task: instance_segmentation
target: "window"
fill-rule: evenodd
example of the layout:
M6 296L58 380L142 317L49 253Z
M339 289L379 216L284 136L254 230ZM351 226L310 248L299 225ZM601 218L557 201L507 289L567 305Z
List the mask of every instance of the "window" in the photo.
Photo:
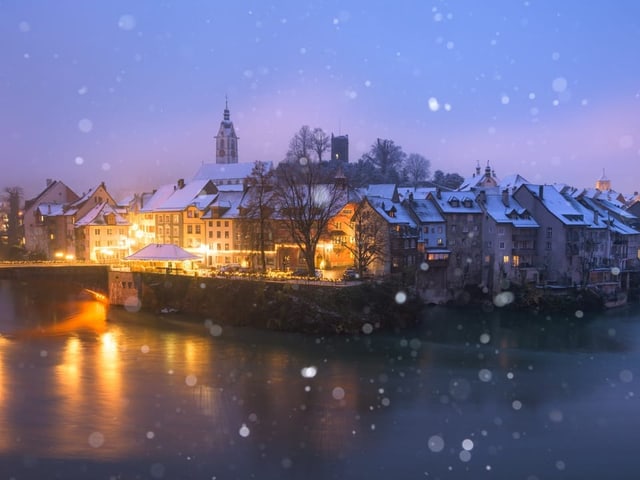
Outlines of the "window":
M552 243L550 242L546 242L546 250L549 250L549 252L552 248Z
M163 217L164 216L160 215L156 218L158 218L158 223L161 224L163 223Z
M442 226L438 226L437 229L437 233L441 233L443 232L443 228Z
M224 223L224 227L229 227L229 221L225 221Z
M225 231L224 234L224 238L227 239L229 238L229 231Z
M499 242L499 249L505 249L505 242Z
M197 234L201 234L201 225L196 225L195 228L195 233Z
M221 221L217 220L219 221L216 221L216 225L217 227L221 227Z
M180 222L180 218L179 214L173 214L173 220L172 218L173 223L177 223L176 224Z
M215 249L219 250L223 250L222 249L221 243L217 243L216 246L218 247Z
M502 262L505 264L509 264L509 257L510 256L506 255L504 256L503 257Z
M547 227L546 232L546 237L547 239L551 239L552 237L552 227Z
M221 231L217 231L216 234L216 238L221 238L222 234L222 232Z
M191 234L193 233L193 229L192 225L188 225L187 228L187 234Z
M94 230L94 234L97 236L101 235L100 234L100 229L95 228L97 229Z
M520 257L515 255L514 255L512 259L512 263L514 267L518 267L520 263Z
M225 243L224 246L225 251L228 251L229 249L229 244L227 243Z
M108 235L112 235L112 229L107 229L106 234Z
M500 236L504 236L505 232L505 228L503 227L498 227L497 230L497 234Z
M211 238L209 239L213 238L213 233L212 231L208 231L208 238Z

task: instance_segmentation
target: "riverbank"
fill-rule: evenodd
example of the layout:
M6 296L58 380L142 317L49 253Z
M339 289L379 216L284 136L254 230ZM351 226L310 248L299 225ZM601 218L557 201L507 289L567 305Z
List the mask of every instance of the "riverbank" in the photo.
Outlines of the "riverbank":
M200 278L141 273L139 301L137 308L158 313L175 311L192 314L215 321L222 319L228 324L302 333L336 334L365 332L370 333L376 330L400 330L416 324L422 305L420 301L405 290L389 282L364 282L346 286L319 286L312 283L272 282L248 279Z

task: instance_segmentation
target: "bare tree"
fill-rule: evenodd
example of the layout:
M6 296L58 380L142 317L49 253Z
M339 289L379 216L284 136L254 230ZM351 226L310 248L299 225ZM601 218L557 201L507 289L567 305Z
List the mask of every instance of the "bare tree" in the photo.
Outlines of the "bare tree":
M433 175L432 182L437 186L444 188L448 190L455 190L464 182L464 178L460 175L456 173L445 173L440 170L436 170Z
M378 138L371 148L369 152L363 155L362 159L366 162L371 164L378 170L383 181L387 181L396 184L400 177L399 169L406 155L400 146L396 145L392 140Z
M351 252L354 258L354 264L361 278L369 266L376 260L382 259L388 242L384 223L377 218L377 214L370 208L366 199L359 204L352 218L354 243L344 242L344 247Z
M321 183L319 164L307 161L300 164L280 164L275 185L278 215L285 223L292 240L300 249L305 261L309 275L313 274L315 266L316 247L321 237L327 233L327 227L330 221L340 210L346 202L346 190L344 186L333 183Z
M273 211L273 195L272 188L273 173L265 162L256 161L251 173L246 180L247 189L240 208L240 215L243 232L248 238L252 239L251 246L255 246L260 258L261 272L266 273L266 251L270 243L271 223L271 218Z
M313 133L313 140L312 145L318 162L322 162L324 153L330 150L331 145L330 141L330 137L320 128L314 128Z
M286 156L286 160L289 162L297 162L303 158L310 160L310 156L312 152L315 153L314 146L314 134L310 127L304 124L294 135L290 141L288 150Z
M406 177L415 188L421 182L429 178L430 172L430 161L420 154L413 153L408 155L404 161L403 169Z
M21 243L20 226L20 206L23 195L23 190L19 187L15 186L5 188L5 191L8 204L7 235L8 244L10 247L15 246L19 246Z

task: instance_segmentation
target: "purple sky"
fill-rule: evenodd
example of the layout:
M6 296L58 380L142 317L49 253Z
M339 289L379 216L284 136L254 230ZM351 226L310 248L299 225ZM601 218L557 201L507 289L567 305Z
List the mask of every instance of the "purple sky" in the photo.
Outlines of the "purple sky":
M277 162L284 158L289 139L303 124L350 136L350 157L355 162L378 137L392 139L408 153L420 153L431 160L432 168L468 176L478 161L484 166L488 160L499 177L518 172L532 182L592 187L605 169L614 189L628 194L640 189L640 1L416 1L398 2L356 1L124 1L94 2L67 0L56 2L0 0L0 187L22 186L28 199L43 190L46 178L60 179L80 194L103 180L116 196L192 176L202 162L214 161L214 139L228 94L231 116L240 137L240 162L267 160Z

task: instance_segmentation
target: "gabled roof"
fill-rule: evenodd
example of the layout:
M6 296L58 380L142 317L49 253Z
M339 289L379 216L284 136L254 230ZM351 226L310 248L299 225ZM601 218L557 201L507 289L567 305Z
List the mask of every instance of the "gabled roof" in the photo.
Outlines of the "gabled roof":
M457 191L455 192L438 192L435 194L429 194L428 198L432 200L438 208L441 213L450 214L454 213L461 214L459 213L480 214L482 212L475 199L473 193L464 191Z
M81 218L76 221L75 227L91 226L96 225L107 225L108 223L106 217L109 215L113 215L115 220L115 225L120 226L124 226L129 225L129 222L122 216L106 201L104 201L94 207Z
M244 196L244 192L228 191L221 191L210 205L205 214L200 218L207 219L217 218L226 219L238 218L240 214L239 208Z
M34 198L25 201L25 211L29 210L33 207L37 207L39 203L50 204L67 204L69 201L67 195L75 199L79 198L77 194L65 184L61 181L50 181L44 190ZM52 198L54 189L59 186L63 189L62 191L66 193L65 198ZM60 191L58 196L63 195Z
M199 256L186 251L180 247L172 244L151 244L146 246L134 253L126 257L125 260L152 261L181 261L201 258Z
M415 200L408 202L408 208L410 208L418 218L421 223L437 223L444 222L444 219L431 199L413 199Z
M518 174L513 174L503 177L499 183L499 187L503 189L509 189L510 192L512 192L522 185L530 183L528 180Z
M64 214L64 205L55 203L40 203L36 209L39 215L46 217L60 216Z
M603 229L607 228L607 212L596 204L591 198L583 198L579 200L568 194L565 195L576 209L582 212L585 219L589 224L589 229Z
M167 184L159 187L145 203L140 210L142 212L152 212L159 208L175 191L177 188L177 184Z
M408 211L403 207L401 203L396 202L392 202L388 199L384 199L375 197L367 197L367 200L371 207L388 223L394 225L407 225L411 227L418 227Z
M372 197L397 200L398 192L395 184L376 184L372 185L369 185L364 193L365 197Z
M485 192L484 204L487 214L497 223L506 223L511 224L515 227L520 228L535 228L540 226L526 209L511 196L507 195L506 206L503 200L503 194L496 189L494 192Z
M114 204L116 203L110 195L106 189L103 182L94 188L91 188L85 193L77 200L69 205L70 209L75 209L79 208L87 202L95 193L101 186L104 189L106 194L110 196L111 199Z
M202 210L204 210L215 198L218 192L214 184L209 180L195 180L184 185L183 188L176 188L170 196L155 209L158 211L183 211L188 207L193 205Z
M497 186L500 182L496 176L494 171L490 166L488 161L484 170L482 172L479 162L478 162L475 173L464 179L464 180L457 190L460 191L467 191L483 187L492 187Z
M204 163L193 176L192 181L199 180L210 180L217 184L222 181L227 180L232 180L243 179L251 175L255 163L215 164L217 163ZM272 169L272 162L265 162L268 171Z
M571 202L566 198L552 185L540 185L526 184L521 187L526 189L544 205L546 209L565 225L570 226L587 226L591 223L584 218L583 212L576 209Z

